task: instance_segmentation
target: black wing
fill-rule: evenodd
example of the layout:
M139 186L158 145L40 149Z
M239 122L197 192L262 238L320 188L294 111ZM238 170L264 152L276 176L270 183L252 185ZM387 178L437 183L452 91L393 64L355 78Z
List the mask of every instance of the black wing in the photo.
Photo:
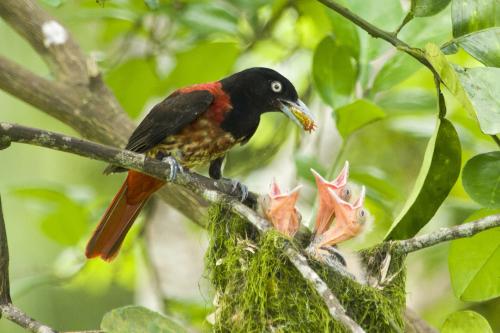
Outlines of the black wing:
M146 152L163 141L166 137L177 133L185 126L192 122L208 109L215 97L208 91L204 90L199 90L186 93L173 93L161 102L154 106L148 114L133 132L125 149L140 153ZM126 169L110 165L105 169L104 173L107 174L113 172L125 171Z
M166 137L177 133L185 126L192 122L208 109L208 108L215 98L211 93L205 90L181 93L171 95L155 106L138 126L132 134L125 149L140 153L144 153L163 141Z

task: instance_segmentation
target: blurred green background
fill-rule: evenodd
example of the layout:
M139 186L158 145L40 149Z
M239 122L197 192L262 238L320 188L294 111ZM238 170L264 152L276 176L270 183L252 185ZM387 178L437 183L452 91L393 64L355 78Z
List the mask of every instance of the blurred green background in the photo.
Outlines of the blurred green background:
M66 26L85 51L97 60L107 82L129 115L139 121L152 105L176 88L193 83L216 80L235 71L254 66L272 67L291 79L318 120L318 130L312 135L303 134L278 113L265 115L258 132L249 144L231 153L226 164L226 174L246 182L253 191L265 192L274 176L286 188L301 183L307 185L302 191L300 206L306 223L310 218L315 193L309 168L333 175L347 158L351 164L351 181L368 187L367 207L374 217L374 226L363 239L350 242L344 247L357 249L380 242L405 202L420 167L427 141L433 132L437 107L433 79L430 72L409 56L394 51L386 42L374 39L316 2L308 0L284 1L243 0L225 1L180 0L162 1L155 0L77 1L45 0L40 3ZM96 329L105 311L128 304L140 303L172 315L195 329L206 330L205 316L211 312L212 300L201 268L205 241L203 231L178 215L174 215L159 201L151 205L128 238L119 258L110 264L96 261L85 262L83 255L85 243L109 200L120 185L123 175L102 176L103 163L35 147L15 144L0 153L0 185L11 255L11 282L14 302L32 316L60 330ZM500 302L498 298L482 303L465 303L454 296L450 283L447 262L448 243L409 256L408 304L437 328L449 314L459 309L471 308L483 315L496 331L500 330ZM446 95L450 118L458 129L463 151L463 164L473 155L498 149L491 138L481 133L476 121L459 106L452 96ZM399 35L412 46L423 47L428 41L441 45L452 38L450 6L435 16L414 19ZM0 120L76 135L72 129L18 100L0 91ZM408 9L408 3L395 0L355 0L346 2L352 10L376 25L391 31L397 28ZM0 53L49 78L48 69L26 42L0 20ZM446 201L424 231L462 222L480 206L468 198L459 180ZM339 133L334 125L340 114L331 111L361 98L367 102L362 107L375 109L375 121L353 132ZM168 241L152 237L148 228L167 228L166 222L181 225L172 229ZM481 65L465 52L460 51L449 59L462 66L473 67ZM190 285L181 284L174 265L182 265L194 282ZM0 332L15 333L24 331L2 319ZM323 80L334 81L335 91L322 91ZM179 255L179 247L190 254L180 263L171 258ZM162 263L167 265L168 275L158 273Z

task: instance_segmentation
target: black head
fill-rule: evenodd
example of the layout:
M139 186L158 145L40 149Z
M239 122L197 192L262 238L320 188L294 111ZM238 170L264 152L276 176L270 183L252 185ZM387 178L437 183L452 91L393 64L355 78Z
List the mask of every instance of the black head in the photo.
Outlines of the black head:
M272 69L260 67L256 67L241 71L221 80L223 90L230 95L233 111L228 115L228 119L222 125L230 126L243 125L243 122L252 123L256 127L262 113L274 111L280 111L284 113L297 124L308 131L314 129L314 122L312 116L306 106L298 97L297 91L291 82L286 78Z

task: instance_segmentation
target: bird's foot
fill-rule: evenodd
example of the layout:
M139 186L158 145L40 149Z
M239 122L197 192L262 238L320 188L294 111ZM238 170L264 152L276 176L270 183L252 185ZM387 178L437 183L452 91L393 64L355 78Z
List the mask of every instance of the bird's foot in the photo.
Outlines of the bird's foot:
M230 187L229 192L229 194L236 196L238 196L241 202L243 202L248 198L249 192L248 187L239 181L237 180L225 178L221 178L218 182L223 184L222 188L224 188L228 185ZM216 185L217 187L217 182Z
M169 156L162 159L162 162L168 163L170 166L170 170L168 180L170 182L176 179L178 173L182 173L184 171L182 167L174 157L170 156Z
M346 266L347 264L345 259L343 255L334 246L330 246L318 247L317 244L311 243L305 250L306 254L310 257L329 266Z

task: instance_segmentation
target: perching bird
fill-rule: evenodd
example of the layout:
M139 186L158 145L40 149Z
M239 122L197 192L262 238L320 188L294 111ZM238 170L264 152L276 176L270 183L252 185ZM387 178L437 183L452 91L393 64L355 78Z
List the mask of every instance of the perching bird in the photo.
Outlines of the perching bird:
M194 85L178 89L153 108L132 134L125 149L144 154L151 158L166 160L171 164L173 172L170 176L175 177L175 172L179 167L190 168L209 163L209 174L211 178L220 179L222 175L221 167L226 152L237 144L245 144L257 130L262 113L274 111L281 111L306 131L311 131L316 127L313 118L306 106L298 97L296 90L290 81L275 71L267 68L250 68L215 82ZM116 256L127 233L145 203L152 194L164 185L165 181L131 170L121 188L104 214L87 245L86 254L87 258L100 257L105 260L111 260ZM109 166L104 173L126 170L115 166Z

